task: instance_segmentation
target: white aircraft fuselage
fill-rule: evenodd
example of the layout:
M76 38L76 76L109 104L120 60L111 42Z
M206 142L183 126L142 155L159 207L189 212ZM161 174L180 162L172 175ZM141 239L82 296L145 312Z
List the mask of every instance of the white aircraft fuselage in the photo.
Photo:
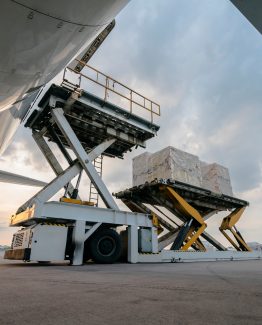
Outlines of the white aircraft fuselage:
M114 18L123 7L130 1L128 0L19 0L1 0L0 9L0 153L5 149L18 126L28 110L30 104L36 95L40 87L51 80L80 52L91 43L94 39Z

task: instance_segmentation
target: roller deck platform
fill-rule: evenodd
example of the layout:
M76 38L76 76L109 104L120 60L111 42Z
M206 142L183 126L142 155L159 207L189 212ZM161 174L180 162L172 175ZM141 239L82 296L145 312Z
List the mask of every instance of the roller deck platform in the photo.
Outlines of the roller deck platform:
M184 260L192 255L193 259L195 258L192 249L199 252L206 252L206 248L202 241L203 238L218 251L227 251L226 247L212 236L206 230L207 227L206 220L215 215L219 217L218 212L225 211L229 211L229 215L224 218L219 230L237 251L247 252L251 251L235 225L242 215L245 209L249 204L248 202L237 198L222 194L215 193L209 190L178 181L167 179L157 179L152 182L133 187L114 194L116 198L120 199L131 211L136 212L150 213L154 215L160 236L158 238L158 247L162 255L157 257L160 260L171 260L171 256L174 256L174 251L181 251L175 255L182 255ZM171 244L170 252L161 250ZM220 256L228 256L225 254L215 253L216 258L220 258ZM208 253L204 253L203 258L209 257ZM229 236L226 231L230 231L233 236ZM190 255L183 255L187 250ZM143 257L143 260L148 260L148 258Z
M34 111L27 121L26 126L37 132L46 128L45 136L49 141L56 142L54 132L65 147L69 146L64 136L56 125L50 127L51 111L55 108L52 104L52 98L57 99L56 104L63 108L65 116L76 135L87 152L102 143L109 138L116 139L115 143L105 150L103 154L112 157L116 157L123 158L123 154L130 150L135 146L145 147L145 142L154 136L159 129L159 126L122 108L92 94L83 90L77 96L74 91L64 87L53 84L45 94L38 105L42 109Z
M157 180L151 183L146 183L142 185L130 188L120 192L114 194L116 198L129 200L130 199L135 202L141 202L146 203L152 205L157 205L166 204L166 198L165 194L159 191L159 187L163 185L167 185L172 188L188 202L192 206L198 210L201 214L205 215L215 210L216 211L232 210L233 209L245 207L249 205L247 201L226 195L213 192L209 190L185 183L179 181L171 180Z

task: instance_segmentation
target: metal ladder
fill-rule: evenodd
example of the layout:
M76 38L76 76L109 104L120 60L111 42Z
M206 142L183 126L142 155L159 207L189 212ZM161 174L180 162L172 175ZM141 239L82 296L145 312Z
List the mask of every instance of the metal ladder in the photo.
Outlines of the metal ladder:
M96 188L92 182L90 183L89 200L89 201L94 203L94 206L98 206L99 196L99 194ZM93 164L99 176L102 178L102 174L103 160L103 155L98 156L93 162Z

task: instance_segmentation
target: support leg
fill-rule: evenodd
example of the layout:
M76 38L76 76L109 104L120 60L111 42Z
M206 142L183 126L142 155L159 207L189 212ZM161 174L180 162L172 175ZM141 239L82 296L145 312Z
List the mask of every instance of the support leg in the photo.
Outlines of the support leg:
M151 230L152 238L151 236L152 248L152 253L158 253L158 236L157 229L156 227L152 227Z
M81 220L75 222L75 226L73 232L73 243L75 246L72 264L75 265L82 265L83 263L84 244L85 240L85 221Z
M128 226L128 262L131 263L137 263L138 259L138 231L137 226Z

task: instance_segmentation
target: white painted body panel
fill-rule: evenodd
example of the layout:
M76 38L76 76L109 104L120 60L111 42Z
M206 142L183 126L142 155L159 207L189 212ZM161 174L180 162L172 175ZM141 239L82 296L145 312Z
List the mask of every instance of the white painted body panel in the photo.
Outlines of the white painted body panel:
M29 89L43 85L51 80L81 51L91 43L94 39L130 0L20 0L16 1L10 0L1 0L0 7L0 131L0 151L6 146L7 138L11 138L25 112L25 107L21 108L19 103L16 107L16 115L14 119L11 113L2 114L2 111L9 109L27 93Z
M36 225L32 230L32 235L30 249L31 247L30 261L63 261L65 258L65 252L67 237L68 228L64 226Z
M68 228L64 226L52 225L37 224L26 228L21 229L13 235L12 250L31 249L30 256L31 261L65 261L65 253L67 238Z

